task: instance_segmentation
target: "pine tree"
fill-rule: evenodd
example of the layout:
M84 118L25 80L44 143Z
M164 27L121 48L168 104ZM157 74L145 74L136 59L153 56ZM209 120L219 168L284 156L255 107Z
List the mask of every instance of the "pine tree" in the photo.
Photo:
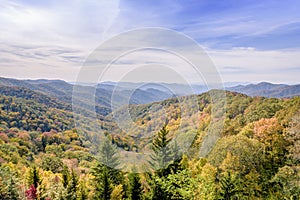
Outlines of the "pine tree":
M67 192L66 199L71 200L76 200L77 198L77 192L78 182L78 178L73 169L72 169L69 182L67 188Z
M111 193L110 199L113 200L119 200L123 199L124 195L124 191L123 186L121 183L120 185L118 185L115 187L114 188L112 192Z
M86 187L83 183L82 181L81 184L79 186L79 191L78 200L84 200L88 199L88 195L87 192Z
M154 175L151 178L152 195L152 199L156 200L167 199L167 193L162 188L161 182L160 180L165 178L170 174L175 172L179 169L180 165L180 159L178 148L176 141L172 147L171 139L168 138L169 131L167 129L165 124L157 134L154 138L152 142L152 148L153 154L152 152L151 158L150 165L156 170Z
M40 174L39 176L39 171L35 165L30 169L29 174L27 178L27 182L29 186L34 185L35 189L36 188L40 185L41 181Z
M68 167L66 166L64 166L62 173L62 179L63 187L66 188L67 188L69 180L69 176L70 176Z
M236 199L238 198L238 194L242 191L241 190L239 187L238 181L235 175L232 175L229 171L225 173L224 172L223 176L220 181L219 195L219 199L226 200Z
M140 179L139 174L138 174L134 172L128 175L129 183L129 195L131 199L132 200L138 200L142 199L142 191L143 191Z
M41 184L42 180L41 181L40 174L38 169L34 164L29 171L29 173L27 179L27 183L29 187L29 189L27 191L27 195L31 196L30 197L29 199L37 199L38 197L42 196L42 188L43 188Z
M95 167L92 169L91 173L94 177L95 189L95 195L94 199L99 199L103 200L110 199L110 196L113 189L113 185L118 185L122 182L122 178L121 174L118 169L116 169L120 163L119 162L119 158L117 154L117 150L115 146L113 146L109 140L105 139L102 143L99 148L99 160Z
M99 152L100 150L99 159L101 162L101 163L108 167L108 168L115 169L119 166L120 163L118 153L117 155L117 150L116 146L111 143L110 140L109 140L105 138L101 145L100 144Z
M154 138L152 142L152 147L153 155L152 153L151 158L150 165L155 169L157 169L157 172L159 176L163 176L164 174L164 170L172 160L173 159L173 155L172 150L170 144L171 140L167 137L169 133L169 132L166 128L166 126L163 126L163 127L157 134Z

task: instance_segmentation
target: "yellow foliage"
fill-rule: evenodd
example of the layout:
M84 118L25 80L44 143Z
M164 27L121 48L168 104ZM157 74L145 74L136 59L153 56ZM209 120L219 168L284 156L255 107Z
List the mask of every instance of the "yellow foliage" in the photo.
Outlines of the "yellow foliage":
M123 192L123 187L120 183L120 185L116 186L113 190L111 194L111 200L121 200L123 199L123 195L124 191Z

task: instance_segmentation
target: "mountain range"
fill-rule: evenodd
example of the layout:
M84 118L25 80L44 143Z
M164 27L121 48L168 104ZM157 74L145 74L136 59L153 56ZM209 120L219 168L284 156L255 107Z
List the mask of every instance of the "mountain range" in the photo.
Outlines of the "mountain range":
M127 104L144 104L161 101L170 98L178 96L185 96L195 94L200 94L208 91L207 86L199 84L192 84L191 86L183 84L169 83L139 83L123 82L119 83L113 82L102 82L96 85L80 84L76 86L83 88L79 90L84 94L76 95L81 97L80 101L84 104L84 102L90 102L90 99L85 99L86 93L94 93L95 97L96 107L98 107L101 115L106 115L110 113L112 101L116 106L120 107ZM0 94L16 96L23 96L20 92L23 87L27 90L22 91L27 93L27 99L29 92L34 98L41 97L49 98L48 101L55 101L55 105L61 106L60 102L71 104L72 102L73 89L74 83L70 83L60 80L48 80L44 79L34 80L20 80L8 78L0 78ZM245 94L249 96L256 96L280 98L287 98L300 95L300 85L274 84L266 82L262 82L257 84L225 83L225 89L231 91Z
M271 97L276 98L287 98L296 96L300 96L300 84L295 85L279 84L274 84L266 82L263 82L256 84L240 85L226 88L226 90L231 91L237 92L245 94L249 96L259 96L271 98Z

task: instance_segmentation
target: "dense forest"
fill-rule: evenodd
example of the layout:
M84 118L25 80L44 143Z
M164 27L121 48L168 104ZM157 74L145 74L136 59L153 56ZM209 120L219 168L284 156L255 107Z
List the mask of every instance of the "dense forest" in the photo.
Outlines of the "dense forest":
M233 92L226 92L226 110L223 128L219 139L206 156L202 157L197 153L206 137L210 134L208 127L213 118L212 113L214 106L209 93L190 96L200 103L192 116L181 116L178 98L173 98L154 103L130 106L130 113L134 121L141 129L128 128L128 132L121 131L113 121L111 112L104 116L98 116L106 136L105 141L98 145L99 138L95 131L88 126L94 122L87 115L80 118L86 126L78 130L73 122L77 115L72 112L71 105L54 97L22 87L13 88L1 87L0 104L0 199L54 200L105 199L172 199L176 200L205 199L294 199L300 198L300 97L282 99L258 97L251 97ZM141 152L146 148L151 153L147 171L142 173L133 165L129 166L131 170L127 172L120 167L123 155L119 153L120 148L126 152ZM177 136L177 130L181 122L186 134L193 134L194 139L188 151L182 153L171 140ZM136 140L133 138L142 138L143 131L149 128L156 130L150 138ZM154 115L148 114L152 107L156 108ZM166 119L162 119L162 110L166 115ZM117 110L121 116L123 109Z

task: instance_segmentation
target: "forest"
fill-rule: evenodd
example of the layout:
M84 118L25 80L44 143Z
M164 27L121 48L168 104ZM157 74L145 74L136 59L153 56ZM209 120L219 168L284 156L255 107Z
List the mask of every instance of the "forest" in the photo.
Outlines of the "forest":
M71 104L25 88L16 88L12 90L3 88L0 97L0 199L11 200L43 200L130 199L134 200L145 199L175 200L208 199L261 199L296 200L300 197L300 97L282 98L251 97L235 92L226 92L226 108L223 128L216 143L204 158L196 153L201 147L202 143L209 134L208 127L213 118L212 113L215 105L210 98L209 92L191 96L200 103L192 116L181 116L179 103L176 98L140 105L131 105L130 111L135 123L142 127L138 130L127 127L129 131L125 133L117 128L110 115L98 116L106 136L99 146L97 132L88 126L94 122L86 116L81 118L86 126L81 130L75 127L74 120L77 114L72 113ZM151 157L147 172L140 172L133 164L130 171L122 170L120 148L126 152L142 152L142 149L148 149ZM179 122L183 124L186 134L193 134L194 139L188 151L181 152L171 140L176 137ZM141 137L144 129L150 127L156 131L150 139L133 140L136 137ZM157 108L156 115L147 115L150 108L159 105L164 105L161 109ZM163 121L161 116L162 108L167 115L167 120ZM154 123L159 121L164 123Z

